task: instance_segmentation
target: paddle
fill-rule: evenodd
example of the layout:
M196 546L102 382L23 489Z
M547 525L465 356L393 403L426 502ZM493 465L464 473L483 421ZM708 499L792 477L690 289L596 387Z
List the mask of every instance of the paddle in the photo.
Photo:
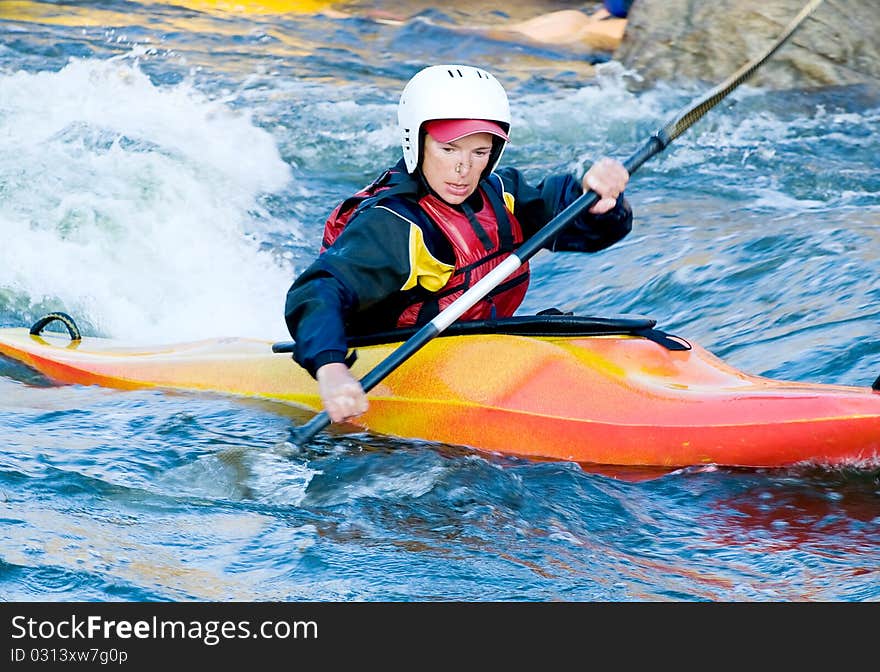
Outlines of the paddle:
M369 391L456 320L539 251L585 210L593 206L600 198L596 192L589 189L490 272L413 335L375 367L360 381L364 391ZM690 127L733 90L749 77L783 45L805 19L821 4L822 0L810 0L765 53L745 65L727 79L682 111L646 141L638 150L622 163L631 175L647 160L662 151L675 139ZM293 438L298 444L306 443L331 422L327 411L321 411L299 429L293 431Z

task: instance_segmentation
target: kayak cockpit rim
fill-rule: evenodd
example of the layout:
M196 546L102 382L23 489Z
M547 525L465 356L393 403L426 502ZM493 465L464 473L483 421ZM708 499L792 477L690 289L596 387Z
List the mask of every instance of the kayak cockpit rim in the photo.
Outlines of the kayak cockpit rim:
M688 350L691 346L683 338L655 329L656 320L642 316L626 314L608 317L582 316L567 314L538 314L497 319L456 322L439 334L438 338L454 336L495 334L542 337L571 336L629 335L646 337L659 343L671 350ZM368 334L351 335L347 340L350 348L389 344L405 341L418 331L419 327L410 327ZM272 351L276 353L293 353L295 341L285 341L272 344Z

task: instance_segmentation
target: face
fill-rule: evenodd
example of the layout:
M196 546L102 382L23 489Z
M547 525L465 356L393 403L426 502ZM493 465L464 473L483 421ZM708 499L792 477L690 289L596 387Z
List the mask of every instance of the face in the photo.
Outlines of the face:
M481 176L488 164L492 148L492 133L476 133L448 143L439 143L426 133L425 137L422 166L422 172L429 185L443 200L452 205L456 205L465 201L477 188Z

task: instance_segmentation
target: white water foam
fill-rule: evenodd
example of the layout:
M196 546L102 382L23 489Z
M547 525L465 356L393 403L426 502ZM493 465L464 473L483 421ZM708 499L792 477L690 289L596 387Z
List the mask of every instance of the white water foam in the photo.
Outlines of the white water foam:
M271 135L254 124L248 115L208 99L186 82L171 86L155 86L131 56L108 60L73 60L59 72L17 73L0 77L0 289L28 296L33 303L47 300L87 318L106 335L124 339L163 341L234 335L276 339L289 338L283 323L283 298L293 276L291 270L260 248L259 232L273 229L298 233L297 223L269 222L259 197L284 189L292 176Z

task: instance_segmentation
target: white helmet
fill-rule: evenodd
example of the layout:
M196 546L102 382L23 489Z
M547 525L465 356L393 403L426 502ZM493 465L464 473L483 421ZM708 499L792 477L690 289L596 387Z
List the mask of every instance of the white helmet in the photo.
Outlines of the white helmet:
M508 100L505 90L494 76L482 69L464 65L436 65L425 68L412 77L402 91L398 108L398 123L404 158L408 172L413 173L419 165L421 148L420 143L422 125L427 121L439 119L479 119L497 122L506 133L510 127L510 113ZM506 140L499 138L500 142L496 142L487 172L491 172L497 163L506 144Z

